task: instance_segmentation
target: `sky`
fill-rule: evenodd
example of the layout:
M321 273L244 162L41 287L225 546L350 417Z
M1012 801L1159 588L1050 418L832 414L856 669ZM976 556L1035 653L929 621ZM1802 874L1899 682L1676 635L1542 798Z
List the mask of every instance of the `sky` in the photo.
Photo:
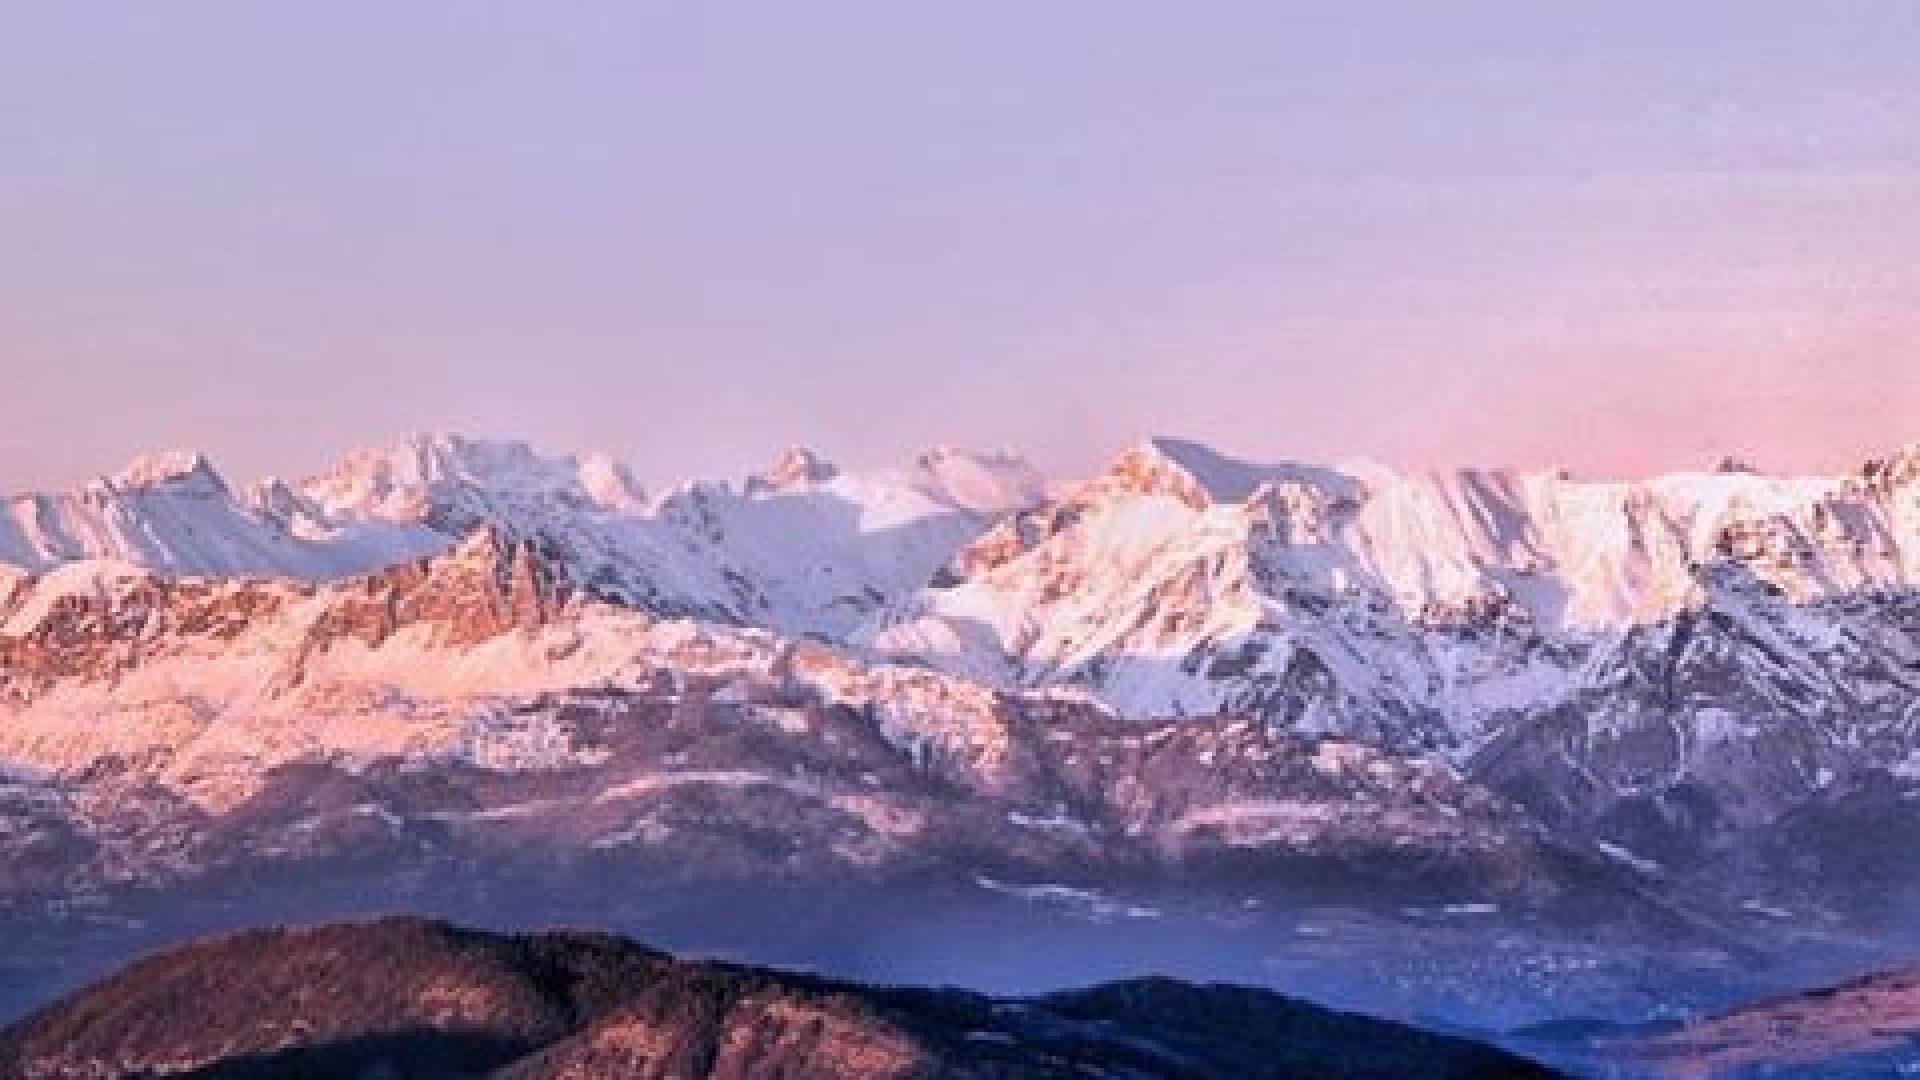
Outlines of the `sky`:
M204 448L232 476L309 473L348 448L427 429L526 438L553 449L609 449L650 480L741 472L798 443L852 464L897 462L931 444L1017 448L1057 475L1086 472L1141 436L1178 433L1251 458L1548 466L1611 476L1706 465L1730 453L1781 471L1843 468L1920 436L1920 4L1861 0L1322 2L777 3L123 2L0 0L0 491L67 486L160 446Z

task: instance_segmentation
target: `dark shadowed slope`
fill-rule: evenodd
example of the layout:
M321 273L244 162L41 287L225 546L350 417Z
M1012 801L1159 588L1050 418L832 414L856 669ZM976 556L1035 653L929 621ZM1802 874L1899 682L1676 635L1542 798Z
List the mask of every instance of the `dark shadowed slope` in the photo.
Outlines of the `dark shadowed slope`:
M1076 1077L1205 1078L1548 1077L1551 1071L1486 1046L1312 1006L1264 991L1147 978L1031 999L994 999L959 991L876 988L760 969L679 960L611 936L571 932L500 936L412 918L253 931L160 953L37 1013L0 1037L0 1076L7 1080L181 1075L219 1078L364 1076L560 1078L781 1078L787 1080Z

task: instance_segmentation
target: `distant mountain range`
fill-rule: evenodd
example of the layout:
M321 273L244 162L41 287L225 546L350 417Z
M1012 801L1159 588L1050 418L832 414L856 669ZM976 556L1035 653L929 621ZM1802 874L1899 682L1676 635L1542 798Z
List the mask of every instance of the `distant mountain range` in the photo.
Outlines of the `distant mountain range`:
M1616 484L1505 470L1407 476L1374 466L1250 465L1184 440L1150 440L1084 481L1051 483L1011 454L934 449L903 468L855 474L795 449L751 477L645 491L610 457L547 457L523 445L433 435L354 455L312 479L235 487L198 454L158 454L73 492L0 501L0 898L19 911L109 910L117 898L269 873L387 881L512 873L518 880L960 888L1124 920L1175 888L1405 911L1619 926L1721 948L1760 948L1809 931L1875 936L1920 899L1920 753L1920 447L1829 477L1770 477L1737 467Z

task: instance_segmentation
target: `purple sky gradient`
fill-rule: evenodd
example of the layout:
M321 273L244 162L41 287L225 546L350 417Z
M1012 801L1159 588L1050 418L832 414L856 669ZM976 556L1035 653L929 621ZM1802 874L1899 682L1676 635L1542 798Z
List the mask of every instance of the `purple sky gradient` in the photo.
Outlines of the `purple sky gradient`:
M1731 451L1780 469L1841 468L1920 433L1920 4L1759 0L1552 5L1514 2L807 4L119 3L25 0L0 9L0 490L66 485L158 445L204 447L233 474L301 473L347 447L421 428L520 436L557 448L609 448L649 479L740 470L797 441L853 463L899 460L931 442L1017 446L1057 473L1081 472L1145 433L1182 433L1252 457L1548 464L1614 474L1702 464Z

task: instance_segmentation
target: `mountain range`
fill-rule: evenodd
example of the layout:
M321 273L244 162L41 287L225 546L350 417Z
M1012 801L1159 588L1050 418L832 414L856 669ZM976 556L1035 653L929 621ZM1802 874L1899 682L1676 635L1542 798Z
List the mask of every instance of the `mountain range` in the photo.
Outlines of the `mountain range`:
M426 435L348 457L306 480L235 486L198 453L155 454L73 491L0 501L0 892L17 917L93 918L139 897L260 879L377 880L388 890L483 877L518 883L645 880L655 889L732 886L979 893L1106 920L1150 919L1195 892L1228 909L1286 898L1408 918L1597 927L1747 956L1819 935L1874 946L1920 899L1920 747L1920 446L1834 476L1771 477L1738 465L1625 483L1499 469L1411 475L1372 465L1253 464L1180 439L1150 439L1078 482L1049 481L1013 454L933 449L902 468L849 472L797 448L750 477L646 490L610 456L549 456L517 443Z

